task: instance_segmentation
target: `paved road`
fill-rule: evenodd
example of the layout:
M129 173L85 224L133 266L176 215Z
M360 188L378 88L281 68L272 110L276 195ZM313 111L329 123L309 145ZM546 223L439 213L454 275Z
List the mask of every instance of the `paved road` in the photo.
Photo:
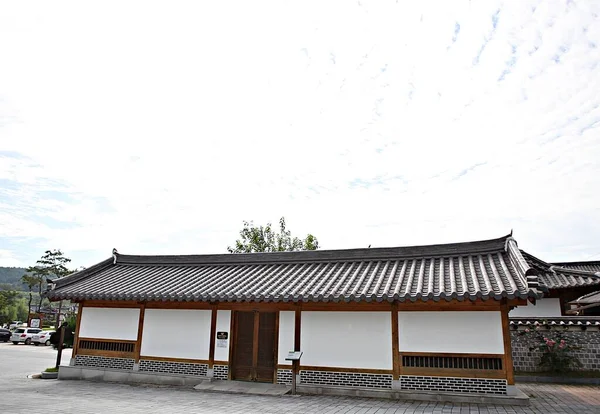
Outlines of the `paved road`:
M11 398L2 398L0 405L2 412L19 413L32 413L37 401L45 407L50 407L60 413L109 413L113 414L130 413L236 413L287 414L296 413L341 414L444 413L561 413L600 414L600 387L547 385L530 384L519 387L533 399L530 407L484 406L469 404L432 403L321 396L275 397L206 393L186 388L130 385L81 381L68 381L29 379L27 375L37 373L54 364L56 352L49 347L38 347L0 343L0 390ZM70 356L67 352L65 356L66 364Z

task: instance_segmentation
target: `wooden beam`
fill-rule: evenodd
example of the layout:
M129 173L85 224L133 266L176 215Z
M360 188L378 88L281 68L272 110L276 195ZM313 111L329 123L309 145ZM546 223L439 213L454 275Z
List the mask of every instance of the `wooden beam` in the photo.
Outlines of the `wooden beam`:
M302 313L301 315L302 310L300 306L298 306L295 310L295 314L294 337L294 351L301 351L301 325Z
M381 302L297 302L220 302L216 305L218 310L261 311L266 312L289 311L294 311L300 307L305 311L377 311L388 312L392 303L386 300ZM486 301L480 300L473 301L467 300L462 302L457 300L448 301L444 300L436 302L432 300L411 302L413 301L397 302L398 309L403 312L408 311L499 311L502 305L500 301L491 299ZM209 310L213 308L210 302L160 301L149 301L145 303L146 309L186 309ZM82 302L88 307L125 308L138 308L141 302L133 301L122 301L90 300ZM510 304L522 303L522 300L513 300Z
M145 311L145 304L142 303L139 310L140 311L138 324L138 328L136 344L135 349L135 362L139 364L140 357L142 340L143 332L144 321Z
M398 312L398 307L397 303L393 303L391 307L391 321L392 343L392 353L393 379L398 381L400 373L400 364L399 341L399 335Z
M102 350L80 349L79 351L79 355L99 356L101 357L124 358L130 358L132 359L136 357L136 353L113 351Z
M209 359L208 368L213 368L214 362L215 348L216 336L217 314L217 308L216 304L212 306L211 313L210 341L209 344Z
M486 370L464 369L427 368L419 367L402 367L402 375L444 377L456 377L479 378L504 379L507 374L502 370Z
M78 311L76 319L76 327L74 341L72 356L73 358L77 355L78 349L79 339L79 335L81 323L81 319L84 305L82 304L84 303L79 303L78 306Z
M302 307L298 304L295 310L294 338L294 351L301 351L301 329L302 311ZM292 361L292 375L298 375L300 370L299 365L300 367L299 361Z
M234 341L234 334L237 328L236 317L237 319L236 311L232 310L230 316L229 344L228 365L228 379L231 380L233 379L234 355L234 350L235 346Z
M502 326L504 345L504 366L506 373L507 385L515 385L514 376L514 372L512 355L511 336L510 331L509 312L509 308L508 304L505 304L502 309L501 313L502 321Z
M113 301L91 300L87 300L81 303L87 307L110 308L140 308L140 302L134 301Z
M315 366L311 366L301 365L299 370L306 371L314 371L337 372L364 373L381 374L392 374L393 372L392 370L380 369L358 368L333 367Z
M256 367L258 366L259 337L260 315L259 311L254 311L254 322L253 343L252 370L251 379L256 381L257 375Z
M208 360L202 359L189 359L179 358L163 357L151 356L143 355L140 359L158 361L170 362L189 363L208 364L209 362Z
M81 339L80 337L80 342L85 341L103 342L110 343L123 343L134 344L134 345L138 342L135 340L131 340L111 339L102 338L88 337L82 337Z
M279 353L279 333L280 313L275 311L275 318L274 341L274 352L273 350L274 358L273 383L276 384L277 382L277 369Z

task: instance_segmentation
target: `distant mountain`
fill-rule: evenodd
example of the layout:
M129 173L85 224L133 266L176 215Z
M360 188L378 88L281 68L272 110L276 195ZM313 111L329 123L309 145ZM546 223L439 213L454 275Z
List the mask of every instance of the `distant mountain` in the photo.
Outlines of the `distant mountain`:
M26 290L26 288L21 281L21 277L25 274L26 270L25 268L11 267L0 267L0 285L10 285L12 289L19 290Z

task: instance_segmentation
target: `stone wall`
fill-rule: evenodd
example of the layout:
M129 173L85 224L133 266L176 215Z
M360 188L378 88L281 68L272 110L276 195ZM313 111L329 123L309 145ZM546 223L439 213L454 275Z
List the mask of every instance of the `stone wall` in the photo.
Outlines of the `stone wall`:
M538 331L543 333L544 337L555 340L559 333L569 343L583 348L573 353L583 365L579 370L590 371L600 371L600 331L594 328L589 329L556 327L549 329L545 326L541 326ZM517 330L511 330L513 363L515 372L530 372L543 371L539 366L541 352L536 350L530 351L529 348L539 343L536 336L531 334L535 327L521 327ZM523 334L525 329L530 329L530 334Z

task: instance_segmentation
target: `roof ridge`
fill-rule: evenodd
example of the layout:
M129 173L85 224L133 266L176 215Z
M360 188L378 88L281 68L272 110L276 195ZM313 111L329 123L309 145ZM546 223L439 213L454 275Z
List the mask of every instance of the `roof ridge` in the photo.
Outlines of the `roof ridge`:
M579 264L583 265L594 264L599 264L600 266L600 260L593 260L589 261L569 261L553 262L550 264L557 265L574 265Z
M135 255L117 254L117 263L123 264L164 265L195 264L213 264L222 263L233 264L238 263L242 264L269 262L286 263L295 262L299 263L321 261L375 260L428 257L453 256L464 254L484 253L506 251L506 241L512 236L508 235L497 239L454 243L372 248L338 249L307 251L248 253L234 254L229 253L196 255Z

